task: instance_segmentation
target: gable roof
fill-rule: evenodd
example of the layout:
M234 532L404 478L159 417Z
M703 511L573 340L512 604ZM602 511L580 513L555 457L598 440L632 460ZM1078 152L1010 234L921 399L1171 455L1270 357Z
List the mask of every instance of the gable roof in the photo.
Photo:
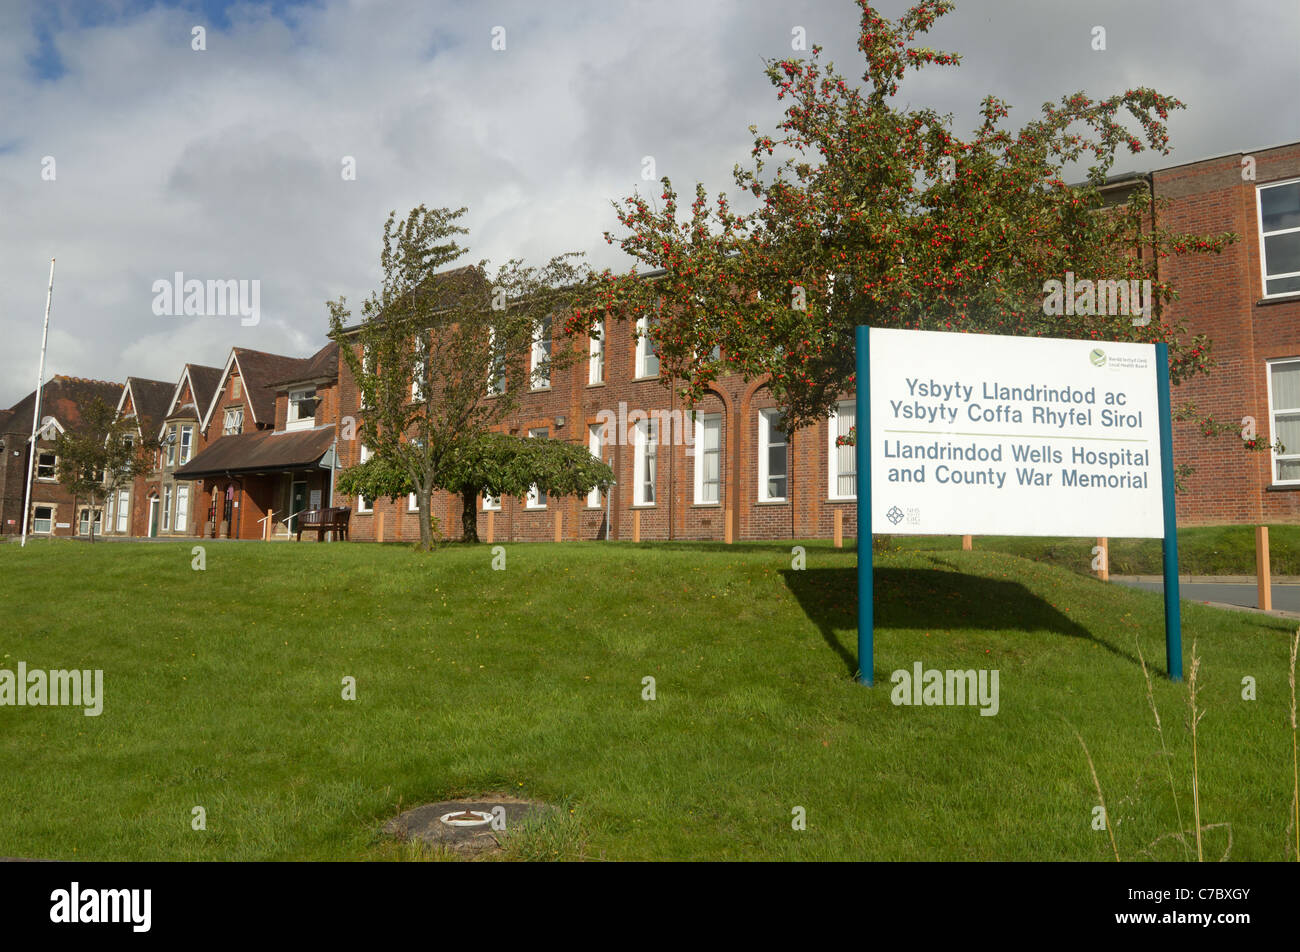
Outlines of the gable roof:
M221 368L186 363L179 377L173 388L170 400L165 412L159 421L159 440L163 437L166 425L165 420L184 412L188 408L192 408L194 419L199 420L203 417L204 409L212 400L223 372ZM192 401L181 405L180 401L188 383Z
M87 405L97 397L110 407L118 405L124 387L120 383L57 375L44 384L42 389L41 418L53 417L63 430L79 431L82 427L82 407ZM18 424L26 419L28 428L35 408L36 391L32 391L9 409L11 424Z
M237 347L232 349L201 421L201 429L207 429L226 381L233 369L237 369L242 380L246 400L250 408L254 423L273 423L275 418L275 403L279 381L295 382L310 379L306 372L312 367L323 368L333 366L330 377L337 377L337 347L326 346L313 355L302 359Z
M128 376L117 405L117 412L121 414L129 396L133 407L138 430L142 435L153 430L156 423L160 424L167 409L169 398L173 390L173 385L168 382Z
M193 364L187 364L184 371L188 376L193 397L199 409L211 402L221 381L223 372L222 368Z

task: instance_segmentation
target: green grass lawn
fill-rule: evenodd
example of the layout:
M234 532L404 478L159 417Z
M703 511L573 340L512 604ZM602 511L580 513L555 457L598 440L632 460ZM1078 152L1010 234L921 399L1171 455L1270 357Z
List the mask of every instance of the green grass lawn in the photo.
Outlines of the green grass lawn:
M1255 575L1255 531L1253 526L1184 527L1178 531L1180 573L1186 575ZM1001 552L1052 563L1082 574L1091 573L1092 549L1098 542L1095 538L980 536L973 540L974 549ZM1157 539L1112 539L1108 541L1111 573L1123 575L1163 574L1162 543ZM1300 526L1276 525L1270 527L1270 562L1273 576L1300 576ZM890 549L940 551L961 549L960 536L891 536L885 544Z
M565 805L557 821L514 839L511 856L601 859L1111 860L1108 834L1091 829L1096 793L1073 724L1091 749L1123 859L1143 859L1150 844L1179 827L1166 764L1172 770L1185 828L1193 823L1185 686L1165 681L1161 598L1002 553L892 551L877 558L876 688L855 685L855 553L808 541L806 570L792 571L790 544L509 544L505 571L494 571L488 545L420 554L402 545L208 543L205 571L192 571L190 544L43 543L0 546L0 590L5 611L0 668L103 668L106 700L99 718L71 708L0 707L0 855L85 860L395 859L418 855L379 836L378 827L402 808L461 795L500 791ZM1292 792L1287 622L1184 603L1186 647L1200 640L1200 790L1203 824L1230 824L1232 860L1283 860ZM927 668L998 669L1001 709L894 706L889 674L919 661ZM1171 756L1163 761L1136 650L1147 658ZM1224 854L1229 827L1206 832L1206 858ZM1148 850L1156 858L1186 858L1182 845L1167 838ZM1258 701L1241 700L1244 676L1257 679ZM357 701L341 699L343 677L356 677ZM206 809L207 831L190 829L194 806ZM806 809L807 830L792 830L793 808ZM656 678L657 700L642 700L645 677Z

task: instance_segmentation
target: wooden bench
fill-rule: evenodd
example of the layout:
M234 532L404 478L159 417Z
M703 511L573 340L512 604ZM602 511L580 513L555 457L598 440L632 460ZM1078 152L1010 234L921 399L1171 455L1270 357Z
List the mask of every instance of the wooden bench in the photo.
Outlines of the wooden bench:
M302 512L296 516L296 540L300 541L303 530L316 530L318 542L322 539L325 531L335 532L335 538L346 540L351 512L350 507L330 507Z

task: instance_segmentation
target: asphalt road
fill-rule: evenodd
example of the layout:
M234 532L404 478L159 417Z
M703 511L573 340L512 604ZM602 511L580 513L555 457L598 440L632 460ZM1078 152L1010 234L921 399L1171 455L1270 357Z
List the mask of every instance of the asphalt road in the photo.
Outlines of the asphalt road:
M1222 603L1258 609L1258 595L1255 583L1227 583L1188 582L1180 582L1180 596L1186 600ZM1275 583L1272 587L1272 606L1274 610L1300 612L1300 585ZM1163 583L1158 581L1123 580L1119 583L1155 592L1163 592Z

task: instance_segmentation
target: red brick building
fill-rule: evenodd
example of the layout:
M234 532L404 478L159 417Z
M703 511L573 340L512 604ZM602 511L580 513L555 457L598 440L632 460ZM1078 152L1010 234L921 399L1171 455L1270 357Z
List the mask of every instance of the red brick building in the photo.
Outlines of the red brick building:
M160 537L196 535L200 515L195 484L175 478L175 471L190 461L206 445L200 423L205 409L210 406L222 375L222 369L187 363L170 392L170 398L154 435L159 444L154 469L146 481L147 507L132 527L132 535Z
M764 384L732 376L720 379L698 404L694 421L659 373L658 357L630 322L612 322L600 343L556 337L551 347L573 346L586 353L565 369L554 371L545 386L531 386L528 372L506 379L506 387L528 386L517 410L497 429L521 437L560 439L586 447L612 465L618 483L608 493L576 498L549 498L535 494L521 499L479 500L479 535L486 541L541 541L561 539L691 539L724 541L832 535L836 511L841 514L845 536L855 535L853 449L834 446L834 437L854 425L852 395L846 393L835 417L792 434L784 432L777 404ZM359 540L411 540L420 537L415 500L357 499L336 502L353 506L351 536ZM432 507L444 535L459 536L461 499L438 492ZM357 386L345 362L339 364L339 402L341 415L362 419ZM339 458L342 469L359 463L368 453L359 441L340 440Z
M109 491L104 506L105 512L102 526L97 527L97 534L110 535L146 535L142 530L152 514L156 525L158 515L157 501L150 503L149 475L141 474L120 487ZM135 425L131 440L139 448L152 441L173 389L173 385L165 381L157 381L134 377L128 377L117 406L117 415L134 421Z
M311 357L295 358L238 348L232 350L210 401L199 422L200 450L194 458L173 472L174 480L196 485L198 532L204 537L247 539L286 537L293 530L297 513L329 504L332 471L329 467L338 424L338 347L332 341Z
M110 407L118 405L123 389L123 384L57 375L42 386L40 417L46 422L38 434L35 465L29 494L27 483L29 459L28 452L36 395L34 390L8 410L0 413L0 444L3 460L0 470L0 535L21 534L24 508L29 513L28 535L39 537L86 535L94 522L97 535L102 517L101 508L88 506L85 500L74 500L57 480L58 459L55 450L55 440L59 432L77 432L82 425L82 409L97 398Z
M607 341L545 388L531 388L502 430L522 436L546 436L590 446L613 466L618 483L608 495L585 499L480 501L480 536L503 540L541 540L562 538L739 539L830 536L838 511L846 535L856 535L852 452L835 448L833 437L853 424L851 393L832 418L793 434L783 433L775 403L763 383L722 378L697 408L702 419L696 448L664 439L665 420L677 421L683 409L646 362L657 363L634 336L632 324L620 321L610 327ZM1247 153L1234 153L1144 174L1120 177L1112 191L1148 187L1163 204L1159 223L1172 230L1200 233L1236 232L1240 239L1221 254L1161 259L1160 278L1171 280L1181 295L1165 314L1210 337L1218 363L1212 372L1174 389L1174 404L1193 402L1201 416L1252 424L1263 444L1283 443L1283 451L1249 453L1234 435L1206 439L1192 423L1175 424L1175 462L1194 468L1177 500L1180 524L1300 522L1300 142ZM355 500L354 534L357 539L411 539L419 535L410 503ZM459 529L459 500L440 495L433 512L450 535ZM341 412L360 417L355 385L344 367L340 381ZM632 421L613 442L598 443L595 430L611 417ZM643 429L657 424L638 417L661 415L659 443L648 454ZM344 468L359 462L363 448L346 444L339 455Z
M1172 392L1175 405L1188 400L1220 422L1253 418L1260 439L1269 444L1281 439L1286 451L1246 454L1235 435L1206 439L1192 424L1175 425L1175 461L1193 465L1194 471L1177 503L1182 524L1300 523L1300 142L1246 153L1234 153L1157 171L1149 176L1156 197L1170 200L1162 221L1171 228L1202 233L1233 231L1242 238L1219 255L1200 255L1161 263L1162 272L1181 293L1169 311L1194 331L1209 335L1218 364L1211 374L1187 383Z
M846 537L856 536L854 454L834 443L855 422L851 392L828 419L794 433L785 433L779 410L765 384L731 376L717 381L691 415L660 377L655 349L630 322L612 322L602 342L555 337L550 346L576 348L579 360L536 387L526 372L504 385L529 388L500 430L524 437L560 439L584 446L612 465L618 483L607 493L580 498L479 499L479 536L493 541L610 538L735 540L832 536L838 518ZM1108 187L1115 198L1142 187L1168 202L1159 212L1161 224L1173 230L1204 233L1235 232L1242 239L1220 254L1161 259L1159 269L1181 293L1165 314L1212 339L1218 367L1174 390L1175 406L1188 401L1219 421L1251 420L1261 442L1284 444L1281 451L1246 453L1235 435L1206 440L1192 424L1175 425L1175 461L1195 468L1177 504L1181 524L1300 522L1300 142L1247 153L1235 153L1114 180ZM412 540L419 536L414 500L336 499L332 491L335 469L357 465L367 453L345 422L362 419L356 384L332 342L310 357L295 358L235 348L222 369L186 365L163 414L158 436L167 441L156 473L131 492L130 535L166 534L240 538L288 537L297 512L331 504L352 506L351 537L362 540ZM22 509L21 471L31 403L0 412L2 532L10 532ZM71 501L54 499L49 477L41 477L37 499L49 497L50 532L72 533ZM459 534L461 500L440 492L432 507L444 535ZM122 387L96 383L116 400ZM117 507L109 531L120 525Z

